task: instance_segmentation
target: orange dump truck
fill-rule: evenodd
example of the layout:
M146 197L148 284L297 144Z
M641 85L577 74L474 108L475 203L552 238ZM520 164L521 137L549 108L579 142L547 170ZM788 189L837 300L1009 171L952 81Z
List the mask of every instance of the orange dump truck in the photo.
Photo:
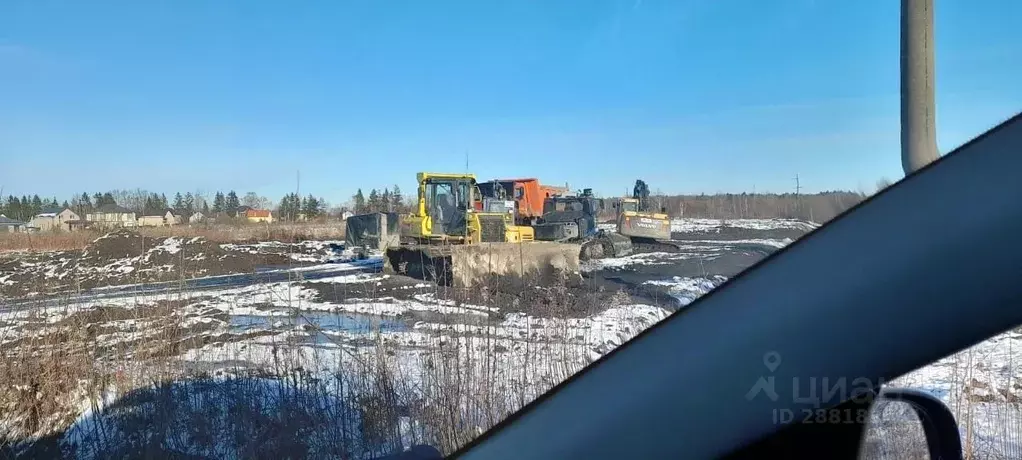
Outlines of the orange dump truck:
M516 202L516 225L533 225L542 216L544 201L547 197L566 194L570 190L566 187L542 186L537 178L521 178L519 179L498 179L485 182L479 182L478 186L483 196L512 200Z

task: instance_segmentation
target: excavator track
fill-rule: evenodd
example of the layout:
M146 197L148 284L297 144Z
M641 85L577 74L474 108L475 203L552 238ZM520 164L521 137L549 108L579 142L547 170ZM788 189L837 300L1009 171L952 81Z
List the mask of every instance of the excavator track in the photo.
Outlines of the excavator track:
M673 253L681 252L682 249L680 243L670 241L649 239L645 238L639 238L633 237L632 240L633 254L644 253L652 253L656 252Z

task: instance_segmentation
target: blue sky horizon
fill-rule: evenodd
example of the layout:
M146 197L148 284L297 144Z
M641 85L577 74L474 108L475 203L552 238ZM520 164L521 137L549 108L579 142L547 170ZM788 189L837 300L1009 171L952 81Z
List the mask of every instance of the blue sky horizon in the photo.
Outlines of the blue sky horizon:
M575 188L591 187L604 196L620 195L640 178L664 193L791 192L797 174L803 193L831 190L873 191L877 179L900 179L898 77L899 2L886 0L677 1L625 0L389 2L342 1L213 3L193 0L163 3L112 1L94 3L17 1L0 4L0 184L6 194L67 198L85 192L142 188L161 193L230 191L258 193L275 201L298 188L340 205L356 190L400 186L406 194L413 190L416 171L472 171L482 179L529 176ZM1003 0L982 5L936 1L938 144L943 154L1022 109L1022 87L1012 80L1022 72L1022 32L1012 20L1022 16L1022 2Z

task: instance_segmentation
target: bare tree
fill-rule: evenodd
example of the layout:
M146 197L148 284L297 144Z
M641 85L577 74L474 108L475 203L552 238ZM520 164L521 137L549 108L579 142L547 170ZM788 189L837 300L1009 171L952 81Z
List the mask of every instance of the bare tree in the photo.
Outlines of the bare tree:
M880 179L876 182L876 192L879 192L883 190L892 185L893 185L893 181L885 177Z
M269 199L265 197L257 195L255 192L247 192L241 200L241 205L256 209L269 209L272 205Z
M139 188L132 190L114 190L110 192L114 199L119 205L138 212L143 211L147 197L151 196L151 192Z

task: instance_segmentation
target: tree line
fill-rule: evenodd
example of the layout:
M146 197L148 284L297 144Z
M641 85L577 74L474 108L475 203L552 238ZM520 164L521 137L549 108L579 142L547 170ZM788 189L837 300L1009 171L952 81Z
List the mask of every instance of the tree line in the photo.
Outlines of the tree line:
M175 193L170 200L165 194L136 189L81 194L59 203L56 197L45 199L37 195L17 197L9 194L0 204L0 213L12 219L28 221L45 209L68 207L84 218L87 213L106 205L117 205L144 215L161 214L167 210L187 216L197 211L208 217L234 217L242 207L257 209L269 209L274 208L269 200L253 192L241 196L233 190L215 192L211 201L202 193ZM737 194L665 195L658 193L649 197L655 208L662 208L673 217L728 219L753 218L791 218L822 222L827 221L862 201L868 196L865 192L830 191L813 194L786 193L782 194L746 193ZM352 211L358 214L372 212L408 212L414 203L407 202L399 187L395 185L381 190L373 188L366 197L361 187L352 197L351 209L342 206L332 212ZM291 221L301 218L313 219L328 215L329 204L324 199L309 195L301 197L296 193L289 193L282 198L273 211L276 219ZM613 209L610 204L617 198L608 198L600 217L605 220L613 217ZM887 187L891 181L877 181L877 190Z
M269 209L289 220L297 219L301 215L310 218L320 217L327 213L328 205L326 200L309 195L303 198L294 193L286 195L275 210L270 200L253 192L241 196L234 190L215 192L211 200L201 193L177 192L170 198L164 193L157 193L140 189L91 193L84 192L60 203L57 198L45 199L37 195L17 197L11 195L0 202L0 214L16 220L27 221L49 208L69 208L83 218L89 213L104 207L117 206L142 215L162 215L168 210L179 215L189 216L197 211L208 217L233 217L246 208L255 209Z
M313 219L324 216L327 212L326 201L321 198L317 198L310 194L308 196L300 198L297 193L289 193L282 198L277 209L277 218L282 220L291 221L298 220L303 217L306 219Z
M395 184L392 188L384 188L382 192L372 188L367 199L360 187L352 197L353 212L357 214L376 212L406 212L408 209L408 205L405 201L399 186Z
M39 214L45 209L70 205L67 201L59 203L56 197L49 199L43 199L38 195L17 197L10 195L0 204L0 214L12 219L26 221Z
M862 192L829 191L813 194L803 194L787 193L782 194L762 193L679 195L653 195L649 197L651 207L657 210L663 210L673 217L720 219L776 218L797 219L821 223L833 218L864 200L868 195ZM614 215L612 203L619 198L605 199L605 206L600 218L611 219Z

